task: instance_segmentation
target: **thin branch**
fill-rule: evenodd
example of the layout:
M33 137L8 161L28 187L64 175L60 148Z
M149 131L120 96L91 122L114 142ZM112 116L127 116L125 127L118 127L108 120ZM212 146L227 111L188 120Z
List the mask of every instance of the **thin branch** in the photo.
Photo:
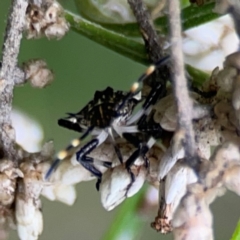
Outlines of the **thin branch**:
M150 15L142 1L143 0L128 0L128 2L136 18L140 28L140 31L145 42L147 50L149 53L149 57L151 61L155 62L167 55L166 54L163 50L163 43L160 42L157 33L153 27L153 23L150 19Z
M16 75L15 70L16 70L20 44L22 36L22 32L24 25L24 19L28 2L27 0L13 0L8 19L7 24L5 35L3 48L2 53L2 65L0 73L0 109L1 113L0 118L0 143L3 148L4 157L17 161L16 150L14 146L15 139L15 135L14 130L11 125L11 120L10 116L12 107L13 89L14 85L14 79L16 79Z
M15 70L15 74L14 81L15 85L20 85L26 82L26 73L20 68L16 67Z
M173 67L173 73L174 91L176 99L178 112L178 118L179 130L184 132L184 143L186 160L188 164L196 170L197 170L199 166L199 162L197 157L195 143L195 136L192 123L192 115L193 111L192 102L190 98L188 93L187 82L185 75L183 55L182 48L182 38L181 36L182 32L181 28L180 9L179 0L169 0L168 4L169 18L170 29L171 49L171 56Z
M162 58L168 54L164 51L163 43L163 39L160 39L158 35L150 18L150 15L145 6L142 0L128 0L128 2L137 20L140 30L141 33L145 43L145 46L151 62L156 62L160 60ZM162 88L163 90L161 95L163 96L165 93L166 80L170 77L169 76L170 71L168 66L161 67L161 71L156 71L156 72L150 80L150 82L145 82L145 84L152 86L150 87L155 87L155 83L161 83L164 87Z

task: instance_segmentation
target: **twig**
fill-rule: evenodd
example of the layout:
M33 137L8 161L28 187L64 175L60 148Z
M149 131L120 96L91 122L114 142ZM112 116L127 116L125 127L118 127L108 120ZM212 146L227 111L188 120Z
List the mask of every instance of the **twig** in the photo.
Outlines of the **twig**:
M178 113L178 118L179 130L183 132L184 136L184 140L185 154L187 163L196 170L197 170L199 166L199 162L196 153L194 132L192 124L192 113L193 111L192 106L192 102L189 96L187 88L187 81L185 76L183 56L182 48L181 27L180 10L179 1L175 0L169 0L168 4L169 18L170 29L171 49L171 56L173 67L173 73L174 93L176 98Z
M162 42L157 34L156 30L154 29L153 24L150 18L150 15L142 1L143 0L128 0L128 2L137 20L140 30L141 33L144 40L147 52L151 61L152 62L156 62L160 59L167 55L164 50L163 46L163 42ZM152 78L153 79L155 80L147 84L154 88L154 82L162 83L164 87L161 95L165 94L166 79L168 79L170 71L168 66L161 67L161 71L156 71L156 75L155 73Z
M150 19L150 16L145 6L142 1L143 0L128 0L129 5L130 5L139 25L141 33L145 42L147 50L149 54L149 58L154 62L158 61L158 60L166 55L163 50L163 46L161 42L159 40L157 33L153 27L153 25Z
M15 85L20 85L26 82L26 74L21 68L17 68L16 66L15 70L15 74L14 81Z
M22 76L17 76L15 71L17 66L18 55L22 36L22 32L24 25L24 18L28 4L28 0L13 0L11 8L9 14L5 35L3 48L2 53L2 65L0 73L0 112L1 110L0 119L0 143L3 147L3 151L4 157L17 161L16 150L14 146L15 139L15 135L14 130L11 125L11 119L10 117L12 106L13 91L15 79L19 80Z

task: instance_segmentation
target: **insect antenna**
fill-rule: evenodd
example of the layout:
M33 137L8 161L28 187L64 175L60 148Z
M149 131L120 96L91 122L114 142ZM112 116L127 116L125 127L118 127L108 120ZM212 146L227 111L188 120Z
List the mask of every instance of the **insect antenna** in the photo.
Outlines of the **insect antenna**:
M141 83L155 72L155 70L159 68L161 66L165 64L169 61L170 57L171 56L167 56L161 59L157 62L156 63L151 65L146 69L145 73L144 73L139 77L137 81L133 83L128 94L127 93L121 104L118 106L117 111L117 112L120 111L125 104L129 99L133 97L134 93L135 94L139 87L140 83Z

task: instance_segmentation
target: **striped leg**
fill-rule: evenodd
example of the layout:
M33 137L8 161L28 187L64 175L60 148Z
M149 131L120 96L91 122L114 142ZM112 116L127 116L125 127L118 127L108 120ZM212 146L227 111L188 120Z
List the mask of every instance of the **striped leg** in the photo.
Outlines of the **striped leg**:
M166 56L154 64L149 66L145 72L145 73L141 75L137 81L133 83L132 87L131 87L129 92L125 97L123 101L121 103L117 108L117 112L119 112L123 107L128 100L133 97L134 93L135 94L139 87L140 83L141 83L155 72L155 70L159 68L168 62L170 58L169 56Z
M87 156L90 153L96 148L104 142L108 136L109 135L107 131L103 130L102 130L100 134L95 138L90 141L86 144L76 153L77 157L77 161L86 169L92 173L93 175L97 177L98 181L96 186L98 190L101 180L102 174L94 165L94 158ZM107 162L103 162L103 165L109 167L111 166L111 163Z
M152 109L153 105L155 105L162 90L162 88L161 84L159 84L155 87L157 88L152 88L141 109L134 115L128 120L127 125L130 125L135 122L139 120L141 121L139 122L145 121L147 117L150 113Z
M74 139L67 148L63 150L58 153L56 158L53 162L46 174L45 176L45 180L48 180L49 178L56 169L60 163L60 162L66 158L71 154L73 150L80 146L81 143L84 138L86 138L93 129L93 127L89 127L86 132L79 138L78 139Z
M138 149L134 152L132 154L128 159L126 162L126 168L129 172L131 176L132 182L136 181L135 180L134 174L131 171L131 166L133 165L137 158L142 157L144 160L146 168L148 168L149 164L148 157L147 159L146 154L149 150L155 143L156 141L155 139L151 137L146 144L142 144L141 141L138 145Z

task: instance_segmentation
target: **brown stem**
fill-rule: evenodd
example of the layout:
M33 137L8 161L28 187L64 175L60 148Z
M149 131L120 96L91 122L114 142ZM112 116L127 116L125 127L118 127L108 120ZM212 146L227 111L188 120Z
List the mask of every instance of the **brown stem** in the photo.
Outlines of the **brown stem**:
M184 62L183 58L182 45L182 36L180 13L180 6L178 0L169 0L168 3L169 19L170 29L171 49L172 69L173 73L174 93L176 98L178 113L178 118L179 130L182 130L184 134L184 144L186 159L187 163L196 170L198 169L199 165L199 161L197 157L195 143L195 136L192 123L192 115L193 111L192 106L192 101L190 98L188 93L187 82L185 75Z
M164 51L163 43L163 39L160 39L156 31L153 26L153 24L151 20L150 15L145 6L142 0L128 0L128 2L135 16L139 26L143 39L145 43L146 49L149 56L150 61L154 63L161 59L162 58L168 54ZM166 85L166 81L169 77L169 73L170 71L168 66L163 66L160 71L157 70L153 77L148 79L145 83L151 87L155 87L156 82L157 83L161 83L163 85L161 97L165 94Z
M18 71L16 71L19 51L23 28L24 26L24 20L26 9L28 5L28 0L13 0L11 8L9 14L7 24L2 52L2 57L0 73L0 112L1 110L0 119L0 143L3 148L4 157L17 161L16 150L14 146L15 140L15 133L13 128L12 128L10 115L12 108L13 90L16 78L18 80L24 76L16 76Z

